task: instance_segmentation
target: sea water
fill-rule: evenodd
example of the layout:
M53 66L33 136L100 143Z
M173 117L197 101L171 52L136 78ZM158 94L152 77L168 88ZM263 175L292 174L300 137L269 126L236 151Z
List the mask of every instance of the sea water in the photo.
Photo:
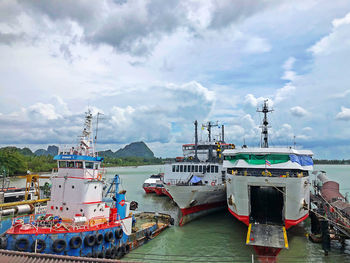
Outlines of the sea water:
M247 230L247 226L236 220L226 209L193 221L182 227L176 226L181 213L177 207L168 197L145 193L142 187L143 182L152 174L162 172L164 168L160 165L155 166L125 167L107 168L107 179L112 179L115 174L119 174L121 178L120 188L127 190L126 196L128 201L137 201L139 205L138 211L156 211L170 214L175 220L175 225L162 232L158 237L125 256L123 260L146 262L252 262L252 255L258 263L253 247L245 245ZM308 240L307 235L310 231L310 221L306 221L294 227L287 231L289 245L289 249L283 249L277 257L277 262L350 262L350 242L347 240L343 249L338 242L332 241L331 251L328 256L324 256L321 244L314 244ZM350 165L316 165L314 170L322 170L327 172L327 177L340 183L340 190L342 194L350 193ZM20 187L25 185L25 181L16 179L11 184ZM9 224L2 222L2 232L6 230Z

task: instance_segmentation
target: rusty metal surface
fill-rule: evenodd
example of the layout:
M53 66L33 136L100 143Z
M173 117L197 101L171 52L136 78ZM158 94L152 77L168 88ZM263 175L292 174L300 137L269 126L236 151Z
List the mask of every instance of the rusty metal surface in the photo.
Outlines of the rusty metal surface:
M329 202L333 202L337 200L340 200L345 201L345 200L344 196L339 193L339 185L337 182L331 181L327 181L327 182L323 184L321 192L321 194L326 201Z
M62 262L69 263L81 263L104 262L106 263L111 262L117 263L118 262L122 263L126 261L107 259L93 258L80 257L76 257L59 255L44 254L24 252L4 250L0 250L0 263L21 263L25 262L26 263L64 263ZM129 263L141 263L134 261L127 261Z

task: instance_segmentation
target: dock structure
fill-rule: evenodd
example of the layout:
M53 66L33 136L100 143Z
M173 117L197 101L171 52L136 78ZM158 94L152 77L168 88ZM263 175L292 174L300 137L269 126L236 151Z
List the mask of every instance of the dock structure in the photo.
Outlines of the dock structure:
M343 245L345 245L345 240L350 238L350 205L347 199L339 191L339 184L336 182L328 179L325 172L316 171L317 179L313 182L314 192L311 196L311 203L314 208L310 211L311 227L311 233L309 236L310 240L317 243L322 243L322 248L327 256L330 249L330 240L338 240Z
M13 251L0 249L0 262L23 263L21 262L42 263L46 262L55 263L59 263L63 262L68 263L89 263L102 262L106 263L111 262L115 263L120 262L126 262L118 260L110 259L94 258L80 257L60 255L45 254L26 252ZM128 259L127 263L140 263L137 261L129 261Z

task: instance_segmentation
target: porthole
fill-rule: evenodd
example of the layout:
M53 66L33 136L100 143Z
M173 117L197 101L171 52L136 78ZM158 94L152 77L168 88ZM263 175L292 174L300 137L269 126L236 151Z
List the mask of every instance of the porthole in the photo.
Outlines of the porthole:
M58 207L56 205L56 210L58 210Z
M96 189L97 187L98 186L93 187Z
M59 188L61 188L61 185L59 185Z
M96 209L94 209L94 212L96 212Z
M74 185L72 185L72 189L74 189Z
M80 212L83 212L83 209L80 209Z
M69 209L67 206L66 210L68 211Z

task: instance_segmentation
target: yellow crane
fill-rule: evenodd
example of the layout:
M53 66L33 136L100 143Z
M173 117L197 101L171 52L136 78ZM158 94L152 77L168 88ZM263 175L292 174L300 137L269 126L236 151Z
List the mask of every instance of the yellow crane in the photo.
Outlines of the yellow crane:
M25 197L25 201L27 201L29 192L32 185L34 186L35 193L34 194L39 200L40 198L40 192L39 183L39 179L48 179L51 177L49 176L44 176L37 174L28 174L24 176L18 176L18 178L26 178L26 184Z

